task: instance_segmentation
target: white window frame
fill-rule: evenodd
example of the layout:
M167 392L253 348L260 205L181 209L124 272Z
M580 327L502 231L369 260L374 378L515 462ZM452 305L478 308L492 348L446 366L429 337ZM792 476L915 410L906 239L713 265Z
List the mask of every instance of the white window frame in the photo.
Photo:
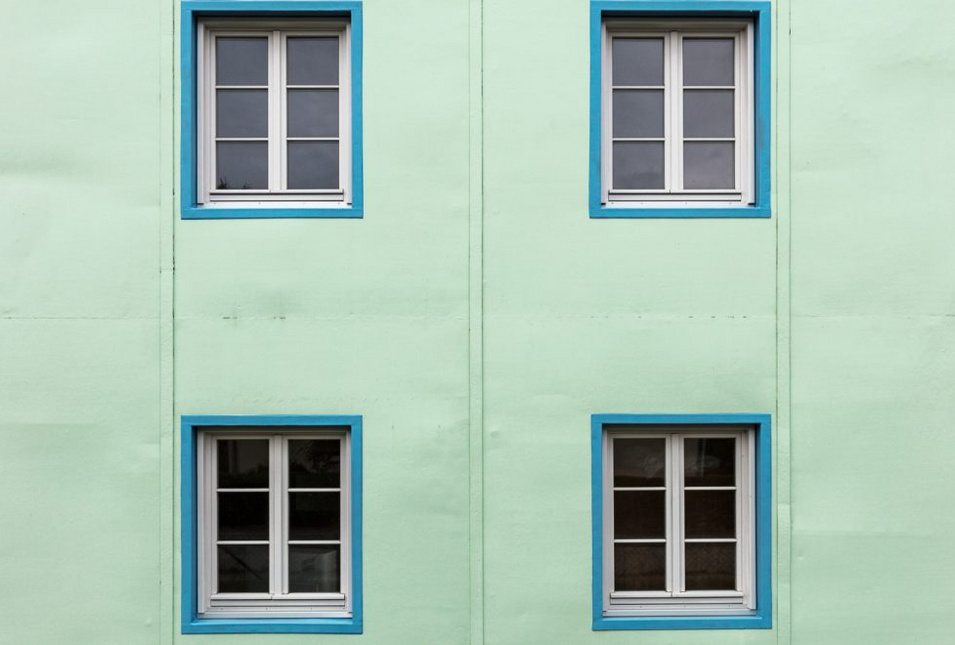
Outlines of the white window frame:
M320 428L287 432L269 432L259 428L203 430L197 434L197 480L199 487L197 498L198 578L198 617L233 618L310 618L321 617L350 618L352 614L352 558L350 468L350 433L344 430ZM264 439L269 441L269 486L270 504L269 533L270 593L216 593L217 579L217 458L216 441L230 439ZM336 440L340 443L340 540L314 540L294 541L295 544L340 544L340 589L338 593L288 593L288 557L288 441L309 439ZM334 491L328 488L315 489L292 489L305 492ZM255 541L238 540L233 542L250 543Z
M219 18L200 21L197 27L197 194L199 206L216 208L250 208L340 207L352 204L352 102L350 46L351 28L349 21L341 19L293 19ZM217 37L256 36L269 38L268 122L268 144L269 189L233 189L216 189L215 154L216 130L215 41ZM339 140L339 187L334 189L288 190L287 185L287 120L286 45L288 37L337 37L339 41L339 82L337 86L325 85L292 86L293 89L339 89L339 137L296 137L291 140ZM263 140L234 138L225 140ZM222 86L234 89L241 86Z
M749 427L723 426L710 428L702 426L676 428L654 427L640 428L607 426L603 433L602 501L603 505L603 615L608 617L619 616L698 616L755 615L755 430ZM684 487L684 467L683 440L689 438L736 438L736 579L737 589L730 591L686 591L684 581L683 545L685 541L682 507ZM659 539L614 539L613 441L618 438L664 438L666 442L666 547L667 579L665 591L615 591L614 586L614 547L616 543L661 543ZM692 542L725 542L730 540L700 539Z
M602 24L601 79L601 184L602 205L609 207L651 206L655 208L718 207L754 205L755 168L754 23L748 20L652 19L614 19L604 19ZM683 138L683 113L682 98L684 89L705 89L710 86L683 86L682 44L684 39L695 37L718 37L733 38L735 42L735 186L731 189L683 189L683 141L729 141L717 138L687 139ZM659 138L613 138L612 127L613 66L611 40L616 37L662 37L664 41L664 86L638 89L662 89L664 93L664 189L613 189L612 145L614 140L659 141ZM728 85L709 89L730 89Z

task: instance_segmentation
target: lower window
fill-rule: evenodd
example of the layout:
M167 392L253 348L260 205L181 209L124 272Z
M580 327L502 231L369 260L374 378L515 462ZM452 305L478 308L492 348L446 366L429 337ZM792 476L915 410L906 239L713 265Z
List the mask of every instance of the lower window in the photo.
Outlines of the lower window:
M595 540L599 540L599 562L595 560L595 580L599 578L599 616L595 615L595 628L639 628L647 623L678 628L680 618L747 619L752 627L768 618L768 580L760 579L768 564L768 517L759 517L768 507L768 421L752 424L722 418L719 423L686 423L687 418L601 415L607 418L595 422L595 433L599 433L595 502Z
M248 631L325 631L320 629L287 630L282 627L354 626L360 611L360 510L360 484L355 421L325 417L303 418L292 424L294 417L264 418L222 417L196 421L184 420L195 455L194 505L195 510L193 558L184 558L184 574L189 560L195 563L194 598L184 600L184 626L207 627L197 631L213 631L221 619L240 625L265 627ZM187 617L185 603L193 604Z

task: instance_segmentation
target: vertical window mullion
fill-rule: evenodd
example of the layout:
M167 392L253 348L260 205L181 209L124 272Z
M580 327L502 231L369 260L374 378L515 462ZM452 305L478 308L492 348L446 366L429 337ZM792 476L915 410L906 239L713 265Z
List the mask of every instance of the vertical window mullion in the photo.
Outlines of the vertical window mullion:
M747 471L743 459L745 453L743 444L745 437L741 435L736 436L735 492L736 514L735 518L736 558L736 587L737 591L743 591L744 569L744 547L743 542L745 535L743 528L746 521L746 509L743 503L743 490L746 486L744 480Z
M612 111L611 107L612 97L612 87L613 59L611 55L612 47L612 39L607 28L606 24L602 24L602 40L603 46L602 57L601 94L602 98L601 103L601 183L602 203L608 203L612 179Z
M614 589L615 569L614 565L615 559L614 525L613 518L614 509L613 504L612 482L613 464L613 436L605 433L604 455L605 461L602 475L603 479L602 485L603 491L603 507L605 511L603 519L604 567L605 580L604 585L604 602L605 606L609 605L609 595Z
M284 140L284 86L282 70L282 41L281 32L274 30L269 32L269 50L270 54L269 69L269 189L270 193L281 191L284 187L282 175L284 160L282 152L282 144Z
M676 508L672 525L673 539L674 586L673 593L677 595L685 592L685 566L684 555L685 551L684 538L684 498L683 437L676 433L671 436L672 444L672 455L673 475L672 479L673 493L672 497Z
M281 593L281 529L283 513L281 498L281 437L269 437L270 471L269 484L270 492L270 543L269 547L270 563L270 593L274 596Z
M681 192L683 188L683 130L682 107L683 103L682 72L682 34L676 31L667 33L668 43L668 51L670 63L666 80L670 88L671 96L669 118L671 122L668 140L670 148L670 182L667 187L669 192Z
M340 563L339 590L345 595L346 609L350 611L351 603L351 590L349 584L351 577L351 544L350 499L351 495L350 478L350 452L347 435L339 438L340 472L339 490L340 540Z

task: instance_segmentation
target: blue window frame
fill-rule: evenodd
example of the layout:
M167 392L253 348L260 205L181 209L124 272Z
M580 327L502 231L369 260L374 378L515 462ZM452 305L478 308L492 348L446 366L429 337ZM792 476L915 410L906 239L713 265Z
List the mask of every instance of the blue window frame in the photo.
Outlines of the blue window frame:
M663 630L772 628L771 560L772 536L771 417L763 414L594 414L591 421L592 462L592 605L594 630ZM631 613L605 611L605 572L608 568L605 558L613 558L615 554L605 552L607 522L609 510L605 511L608 481L614 481L610 471L605 469L605 459L612 459L607 437L624 429L629 436L662 435L668 431L693 435L720 434L720 427L738 429L743 428L752 433L752 453L750 461L753 465L751 504L753 581L753 609L745 614L734 612L724 615L654 614L653 610ZM682 468L683 459L672 459L668 451L666 470ZM676 512L672 520L677 527L684 521ZM678 562L683 556L667 556L669 563ZM667 502L668 523L672 512ZM736 474L736 488L742 484ZM737 462L736 473L742 472ZM634 543L647 540L628 540Z
M590 11L591 46L589 208L590 218L770 218L770 183L771 3L766 1L738 0L592 0ZM681 206L659 206L653 201L640 201L643 186L632 186L641 190L631 190L633 202L621 201L608 205L604 164L609 165L609 150L604 150L607 133L603 132L603 121L609 113L609 106L604 106L605 86L603 75L606 62L604 51L604 27L607 20L745 20L752 24L752 138L753 151L750 171L736 170L749 183L750 204L713 203L693 207L690 202L681 202ZM644 148L644 155L661 155L652 165L665 164L670 168L670 158L663 162L662 142L659 149ZM677 161L673 174L682 171L683 165ZM654 133L639 133L639 137L660 136ZM633 163L644 163L634 156ZM659 181L655 176L648 186ZM737 165L743 156L737 153ZM697 155L703 150L696 144ZM735 189L740 190L739 178ZM647 143L641 140L637 146Z
M361 218L363 214L362 103L362 4L360 0L181 0L181 143L180 188L182 219L317 218ZM269 19L345 19L349 25L350 109L350 128L346 129L351 145L344 149L350 152L350 163L346 163L340 172L351 174L345 191L349 198L346 202L312 206L307 202L297 202L294 206L278 207L272 202L265 207L250 205L209 206L200 203L199 173L205 171L199 168L199 93L203 90L197 86L199 58L198 41L199 21L209 19L228 19L246 17ZM305 153L305 148L298 146L299 154ZM310 155L317 152L313 146Z
M185 416L181 420L181 631L185 634L212 633L322 633L361 634L363 629L362 552L362 417L355 415L287 415L235 416L229 415ZM198 508L202 485L198 478L198 469L200 435L203 431L228 432L230 428L247 430L263 426L263 432L294 436L298 432L307 433L322 428L344 430L348 436L348 467L342 472L347 472L350 561L351 612L349 617L214 618L199 614L200 545Z

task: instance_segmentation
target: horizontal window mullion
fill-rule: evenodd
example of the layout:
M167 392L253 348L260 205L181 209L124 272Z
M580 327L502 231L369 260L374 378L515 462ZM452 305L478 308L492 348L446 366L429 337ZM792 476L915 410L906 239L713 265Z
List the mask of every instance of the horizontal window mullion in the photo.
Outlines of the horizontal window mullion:
M612 140L614 142L664 142L666 141L665 137L613 137Z
M341 540L288 540L288 545L337 545L341 544Z
M268 142L270 138L266 137L215 137L215 142Z
M738 488L735 486L684 486L684 491L732 491Z
M736 142L736 137L683 137L683 142Z
M286 491L290 493L297 492L307 493L312 492L340 492L342 488L288 488Z
M613 90L621 89L622 90L665 90L667 86L663 85L612 85L611 88Z
M683 85L681 89L688 90L733 90L737 89L737 85Z
M266 545L270 544L270 540L217 540L216 543L218 545Z
M667 542L667 538L614 538L613 541L616 544L663 544Z
M289 90L302 89L320 89L335 90L340 89L341 85L294 85L288 84L284 87Z
M268 90L270 86L264 85L215 85L213 89L220 90Z
M685 538L684 541L686 543L703 543L701 544L710 543L736 543L738 539L734 538Z
M668 489L665 487L614 487L613 490L616 491L665 491Z
M307 137L291 136L287 136L285 141L327 141L338 142L340 139L340 137Z
M270 488L217 488L215 492L228 493L240 493L263 492L269 492Z

